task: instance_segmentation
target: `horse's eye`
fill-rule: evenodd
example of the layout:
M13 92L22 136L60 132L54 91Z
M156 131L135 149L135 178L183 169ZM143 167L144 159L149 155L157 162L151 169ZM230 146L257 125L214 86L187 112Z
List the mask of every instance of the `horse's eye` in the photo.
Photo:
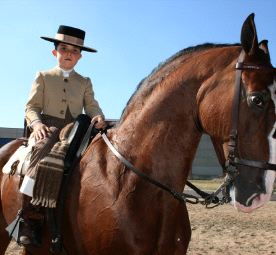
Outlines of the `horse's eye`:
M270 98L270 94L266 91L261 91L259 92L252 92L247 95L247 102L249 106L254 108L256 109L260 109L260 110L265 108L265 106L269 100Z
M251 99L253 104L254 104L259 107L262 107L264 105L264 101L262 97L260 96L252 96Z

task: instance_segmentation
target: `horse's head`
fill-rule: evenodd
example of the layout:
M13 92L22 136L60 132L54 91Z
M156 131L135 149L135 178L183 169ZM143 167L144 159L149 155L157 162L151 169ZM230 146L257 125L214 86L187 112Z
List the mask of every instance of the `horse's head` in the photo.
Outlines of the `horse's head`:
M275 115L276 93L275 70L271 64L266 40L258 44L257 34L254 22L254 14L251 14L244 22L241 33L241 43L242 49L236 65L236 84L234 81L234 71L229 72L229 76L225 75L220 81L218 98L212 102L214 111L207 114L212 115L213 124L207 124L208 117L203 118L203 127L211 136L222 163L226 163L225 170L232 181L232 185L230 193L233 202L236 208L245 212L249 212L263 205L270 200L271 195L275 178L275 171L269 169L275 168L276 158L276 132Z
M237 121L237 138L235 151L234 159L238 164L233 164L237 169L237 174L234 179L231 195L235 206L242 211L249 212L261 206L265 203L270 200L271 195L275 178L275 171L269 169L274 167L263 162L268 162L274 164L276 163L276 141L274 136L275 130L275 110L276 96L275 69L272 69L266 40L258 44L257 35L252 13L243 24L241 36L241 41L243 49L245 53L242 63L237 66L241 73L242 93L243 93L240 104L239 117ZM233 129L233 123L238 116L233 116L231 126ZM228 145L228 152L232 150Z

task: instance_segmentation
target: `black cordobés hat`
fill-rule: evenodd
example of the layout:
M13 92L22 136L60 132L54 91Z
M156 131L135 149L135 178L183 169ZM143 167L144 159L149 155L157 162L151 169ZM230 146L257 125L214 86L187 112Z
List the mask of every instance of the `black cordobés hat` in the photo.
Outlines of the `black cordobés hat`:
M56 43L55 42L59 43L60 42L76 46L80 47L82 50L90 52L96 52L98 51L94 49L89 47L84 46L85 33L86 32L80 29L68 26L62 25L60 25L56 35L55 38L53 38L42 36L41 38L48 41L52 42Z

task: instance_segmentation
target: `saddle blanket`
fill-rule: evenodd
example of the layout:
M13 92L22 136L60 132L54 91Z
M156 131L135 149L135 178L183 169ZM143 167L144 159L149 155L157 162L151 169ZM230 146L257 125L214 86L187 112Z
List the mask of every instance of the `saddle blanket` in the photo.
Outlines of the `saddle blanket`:
M35 141L34 137L30 137L27 145L21 145L14 153L7 162L2 169L3 174L10 174L25 175L28 168L27 166L29 163L30 158L33 147L35 145Z

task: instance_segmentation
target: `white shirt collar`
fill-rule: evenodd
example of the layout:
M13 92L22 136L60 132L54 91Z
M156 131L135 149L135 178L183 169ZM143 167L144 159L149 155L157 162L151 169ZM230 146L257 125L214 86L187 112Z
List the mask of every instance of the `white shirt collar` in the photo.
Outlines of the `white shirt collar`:
M73 69L69 70L65 70L58 66L58 70L59 68L62 72L63 73L63 77L65 77L65 78L69 77L70 73L74 70Z

